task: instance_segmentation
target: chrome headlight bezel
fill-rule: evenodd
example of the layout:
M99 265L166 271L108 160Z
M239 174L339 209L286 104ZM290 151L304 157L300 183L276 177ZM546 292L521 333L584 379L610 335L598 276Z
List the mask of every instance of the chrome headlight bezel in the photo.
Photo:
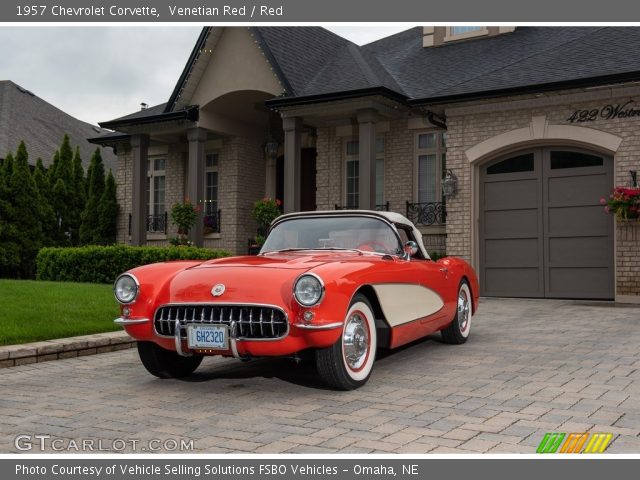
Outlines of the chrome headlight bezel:
M297 303L301 306L305 308L313 307L319 305L322 301L324 297L325 293L325 287L324 283L321 278L317 275L313 273L304 273L298 277L294 283L293 290L293 296ZM302 280L306 281L311 280L315 283L318 292L312 302L305 302L299 297L298 288Z
M116 281L114 283L113 289L114 295L118 303L122 305L127 305L131 304L135 302L139 294L140 289L140 285L138 280L133 274L129 273L124 273L117 277ZM134 285L135 289L133 296L129 299L125 299L121 298L118 294L119 291L118 286L119 282L124 279L128 279L132 280Z

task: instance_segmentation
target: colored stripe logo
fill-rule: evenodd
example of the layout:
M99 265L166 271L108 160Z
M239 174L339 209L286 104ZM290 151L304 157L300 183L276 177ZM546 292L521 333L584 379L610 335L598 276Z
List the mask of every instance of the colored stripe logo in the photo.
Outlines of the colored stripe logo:
M560 453L565 454L580 453L595 454L604 452L613 438L613 434L609 433L577 433L551 432L545 434L535 453L546 454Z

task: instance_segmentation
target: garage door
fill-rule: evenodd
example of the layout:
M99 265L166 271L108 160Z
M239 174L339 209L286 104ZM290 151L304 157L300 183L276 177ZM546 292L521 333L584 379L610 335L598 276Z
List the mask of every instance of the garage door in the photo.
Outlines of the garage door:
M559 148L541 148L521 152L500 158L482 167L480 177L480 260L481 294L488 296L609 299L614 298L613 243L613 217L605 214L599 200L610 192L613 184L613 159L592 152Z

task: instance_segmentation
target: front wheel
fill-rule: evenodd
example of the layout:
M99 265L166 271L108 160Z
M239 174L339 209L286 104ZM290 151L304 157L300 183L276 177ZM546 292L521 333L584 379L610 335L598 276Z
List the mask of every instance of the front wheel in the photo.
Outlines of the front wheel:
M341 336L334 345L316 351L316 363L319 374L323 380L333 388L341 390L353 390L365 384L370 376L375 358L377 339L373 310L367 298L363 295L357 294L352 301L345 318Z
M466 342L470 334L472 314L472 296L467 282L462 280L459 287L457 301L456 314L451 324L441 331L443 341L448 344L462 344Z
M184 357L175 352L163 348L152 342L138 341L137 346L139 355L142 362L147 371L153 375L160 378L181 378L191 375L198 367L202 361L203 357L199 355Z

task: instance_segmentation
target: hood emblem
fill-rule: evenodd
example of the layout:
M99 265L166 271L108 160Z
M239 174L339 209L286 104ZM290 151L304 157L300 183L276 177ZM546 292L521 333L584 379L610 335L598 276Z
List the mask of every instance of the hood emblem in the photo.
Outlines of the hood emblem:
M217 284L212 288L211 293L214 297L218 297L222 295L225 291L225 287L226 288L224 284Z

